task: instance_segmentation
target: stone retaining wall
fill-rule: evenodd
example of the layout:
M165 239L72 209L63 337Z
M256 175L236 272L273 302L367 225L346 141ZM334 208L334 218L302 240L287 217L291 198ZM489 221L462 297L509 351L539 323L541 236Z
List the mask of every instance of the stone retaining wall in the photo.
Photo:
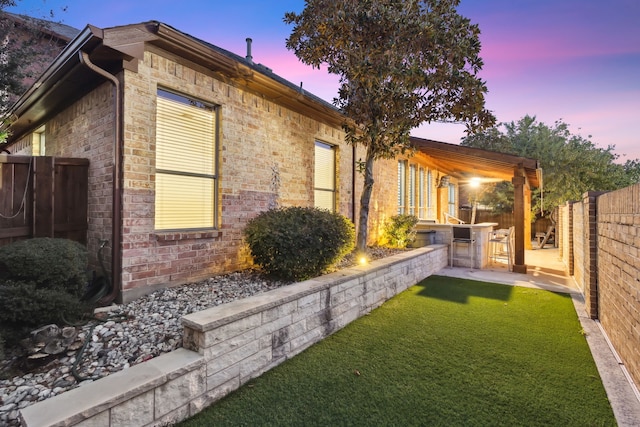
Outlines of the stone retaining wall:
M435 245L400 254L362 266L348 269L185 316L183 322L185 328L183 348L23 409L20 414L25 427L61 426L158 426L179 421L195 414L251 379L274 367L379 306L390 298L447 266L448 254L447 245Z

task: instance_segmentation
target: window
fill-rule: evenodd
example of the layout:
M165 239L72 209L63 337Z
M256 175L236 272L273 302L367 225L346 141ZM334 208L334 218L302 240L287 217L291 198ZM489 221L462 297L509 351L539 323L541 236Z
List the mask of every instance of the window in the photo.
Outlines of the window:
M336 175L336 159L335 150L332 146L319 142L315 142L315 149L314 189L314 206L317 208L326 209L332 212L335 211Z
M456 211L456 206L455 199L456 189L454 184L449 184L448 189L448 213L456 218L458 215Z
M406 185L406 163L403 161L399 161L398 164L398 214L404 214L405 212Z
M423 168L419 168L418 185L418 218L422 219L426 218L425 209L425 171Z
M215 107L198 100L159 89L157 100L156 133L156 184L155 207L155 230L176 230L214 228L216 224L217 174L216 111Z
M45 131L45 126L43 125L34 132L32 142L32 156L44 156L46 152Z
M428 169L427 176L426 200L427 212L427 218L435 218L435 213L433 207L432 195L433 189L433 180L432 171Z
M410 165L409 168L409 207L408 211L409 215L417 215L416 208L416 165Z

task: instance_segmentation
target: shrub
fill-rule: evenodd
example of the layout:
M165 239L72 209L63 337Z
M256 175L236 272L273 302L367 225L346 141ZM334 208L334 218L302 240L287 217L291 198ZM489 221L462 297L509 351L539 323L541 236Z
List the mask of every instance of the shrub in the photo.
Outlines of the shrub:
M85 289L87 280L86 273L88 255L85 247L78 243L67 239L49 238L36 238L17 242L7 246L0 247L0 279L22 282L32 282L39 288L54 289L62 291L81 297Z
M244 235L255 263L259 265L266 273L287 280L303 280L320 275L329 267L336 263L353 249L355 238L354 225L342 215L314 208L288 207L263 212L249 222L244 230Z
M385 224L384 231L384 238L388 241L390 246L401 248L405 248L415 240L416 233L414 228L418 221L418 217L411 215L399 214L391 217L389 221Z
M31 330L50 323L62 324L64 319L77 320L88 308L79 301L86 287L87 251L80 243L62 239L38 238L22 241L0 248L0 333L8 344L13 344Z

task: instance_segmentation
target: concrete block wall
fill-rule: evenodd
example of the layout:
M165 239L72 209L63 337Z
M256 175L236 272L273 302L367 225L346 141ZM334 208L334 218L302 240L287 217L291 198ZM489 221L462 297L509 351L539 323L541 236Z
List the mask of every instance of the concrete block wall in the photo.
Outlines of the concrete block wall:
M390 298L447 266L447 245L433 245L400 254L362 266L344 270L189 315L183 318L185 347L20 410L24 427L84 426L124 427L169 425L194 415L248 381L295 355L377 307Z
M627 188L600 195L597 199L597 274L599 301L599 318L611 341L626 366L636 385L640 385L640 183Z

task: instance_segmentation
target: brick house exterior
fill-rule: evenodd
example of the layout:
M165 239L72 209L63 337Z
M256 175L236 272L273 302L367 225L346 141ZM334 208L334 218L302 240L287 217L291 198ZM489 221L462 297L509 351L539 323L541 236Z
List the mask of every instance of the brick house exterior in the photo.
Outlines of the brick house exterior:
M355 171L355 161L364 157L364 150L346 145L342 125L344 118L334 107L272 73L268 68L155 21L106 29L87 26L68 46L37 82L12 108L17 119L12 125L12 135L7 146L15 154L32 154L35 141L45 140L43 153L49 156L81 157L90 159L87 243L94 267L100 240L109 240L104 256L116 286L112 297L126 302L159 288L191 282L216 274L246 268L252 264L242 238L242 230L249 219L272 206L314 206L314 145L319 141L335 151L335 210L353 220L357 217L363 178ZM215 106L217 146L215 225L204 229L157 230L154 221L156 217L156 138L159 89ZM370 212L370 241L377 241L385 221L398 212L399 161L416 173L412 181L405 172L402 185L411 186L415 200L417 170L438 174L427 155L421 153L411 158L378 161L375 167L376 178Z

